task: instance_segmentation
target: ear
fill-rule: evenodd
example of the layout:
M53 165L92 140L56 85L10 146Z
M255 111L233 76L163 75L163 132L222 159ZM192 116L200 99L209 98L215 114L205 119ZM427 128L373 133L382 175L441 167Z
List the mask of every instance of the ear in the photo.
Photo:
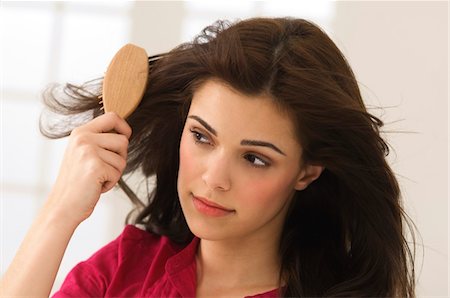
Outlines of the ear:
M324 167L319 165L305 165L302 170L295 185L295 189L298 190L303 190L307 188L310 183L311 183L319 177L324 169Z

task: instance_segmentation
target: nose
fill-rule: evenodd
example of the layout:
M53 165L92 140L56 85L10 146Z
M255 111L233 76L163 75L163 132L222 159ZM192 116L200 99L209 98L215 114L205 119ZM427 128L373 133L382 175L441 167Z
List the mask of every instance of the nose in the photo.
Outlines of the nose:
M225 156L224 152L219 151L209 157L206 165L205 170L202 175L202 178L205 184L212 190L228 191L231 187L230 170L231 164L230 159Z

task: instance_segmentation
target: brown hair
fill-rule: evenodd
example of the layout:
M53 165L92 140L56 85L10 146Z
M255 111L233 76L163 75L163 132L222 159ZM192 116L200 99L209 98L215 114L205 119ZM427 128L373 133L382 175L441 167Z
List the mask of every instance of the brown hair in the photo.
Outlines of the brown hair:
M378 131L384 123L366 110L354 75L344 56L328 36L317 26L307 20L284 18L254 18L230 24L220 21L206 28L192 42L183 44L168 53L149 58L150 71L148 88L138 109L127 119L133 130L130 142L126 174L141 169L146 177L156 176L156 187L146 198L139 200L122 180L120 184L133 201L141 205L134 223L143 224L148 231L165 235L178 242L187 243L193 237L185 221L177 196L178 153L181 134L192 97L198 85L210 78L220 79L242 93L249 95L269 94L292 118L297 128L298 137L303 148L303 162L323 165L325 169L319 178L303 191L297 191L285 223L280 248L282 270L280 277L285 283L282 296L390 296L415 297L414 259L405 237L405 226L413 233L412 224L402 209L398 183L385 158L390 150ZM45 96L47 106L54 112L78 115L83 112L93 111L90 117L101 114L97 97L102 91L91 84L78 87L68 84L63 88L66 96L60 97L55 86ZM52 138L67 135L71 130L62 131L42 122L41 131Z

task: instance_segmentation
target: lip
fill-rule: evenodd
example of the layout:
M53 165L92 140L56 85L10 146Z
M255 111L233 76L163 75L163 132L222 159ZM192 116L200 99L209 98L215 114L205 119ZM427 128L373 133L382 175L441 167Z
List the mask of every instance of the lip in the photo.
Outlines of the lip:
M208 200L208 199L201 197L193 195L192 197L193 199L193 203L196 209L200 212L206 215L215 217L224 216L234 213L234 210L230 209Z

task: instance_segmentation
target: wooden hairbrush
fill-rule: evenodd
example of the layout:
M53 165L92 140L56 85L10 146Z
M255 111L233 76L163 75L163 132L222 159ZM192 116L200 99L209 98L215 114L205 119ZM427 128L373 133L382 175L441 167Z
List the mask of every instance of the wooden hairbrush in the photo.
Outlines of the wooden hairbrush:
M105 112L114 112L124 119L128 117L138 106L144 94L148 78L149 68L148 57L146 52L143 48L130 44L126 44L114 56L107 69L103 82L102 101Z

